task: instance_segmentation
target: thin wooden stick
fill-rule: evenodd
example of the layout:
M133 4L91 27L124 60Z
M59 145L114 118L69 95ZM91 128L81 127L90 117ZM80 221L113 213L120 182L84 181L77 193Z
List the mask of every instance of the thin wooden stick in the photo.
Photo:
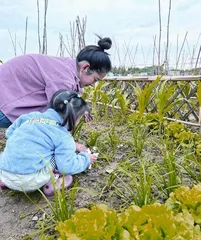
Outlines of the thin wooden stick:
M37 0L37 5L38 19L38 39L39 49L39 53L41 53L41 46L40 33L40 13L39 4L39 0Z
M159 76L161 71L160 70L161 66L159 65L161 65L160 61L160 57L161 51L160 53L161 49L161 34L162 30L161 23L161 5L160 0L158 0L159 10L159 40L158 47L159 45L158 50L158 74Z
M25 36L24 49L24 54L26 54L27 41L27 37L28 23L28 17L26 17L26 21L25 30Z
M200 46L197 58L196 60L195 69L197 68L198 61L200 57L201 51L201 46Z
M15 37L15 43L13 39L13 38L9 29L8 30L11 40L13 47L15 57L17 55L16 50L16 34Z
M179 54L176 65L176 70L177 70L180 58L184 45L188 34L188 31L187 31L184 38L181 49L180 50Z
M156 34L154 37L153 53L153 61L152 59L153 63L152 61L153 67L153 75L156 75L155 70L155 65L154 67L155 63L155 56L156 42Z
M17 44L19 45L21 52L22 50L22 54L24 54L24 51L20 43Z
M179 35L177 33L177 40L176 53L176 64L175 68L177 68L178 55L179 43Z
M47 31L46 27L47 21L46 22L47 15L48 1L49 0L45 0L45 4L44 15L44 19L43 34L43 45L42 54L47 54Z
M171 6L171 0L169 0L169 10L168 14L167 29L167 41L166 46L165 61L165 70L167 75L168 75L169 69L168 55L169 41L169 30L170 20Z

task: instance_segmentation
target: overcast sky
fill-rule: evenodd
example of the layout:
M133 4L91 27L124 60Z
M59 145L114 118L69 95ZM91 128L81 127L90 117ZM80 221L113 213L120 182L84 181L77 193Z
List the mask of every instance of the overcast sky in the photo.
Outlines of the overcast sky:
M59 42L59 32L65 36L70 34L69 22L75 21L77 14L82 18L87 16L87 21L86 44L95 44L98 38L93 34L98 33L101 37L108 36L113 40L113 47L109 52L114 65L119 64L119 53L121 64L141 66L146 65L151 65L153 61L153 50L154 36L156 36L156 46L158 49L159 22L158 18L158 0L116 0L114 1L108 0L49 0L47 18L48 52L49 55L56 55L58 50ZM5 61L15 56L8 30L9 29L14 39L16 33L17 51L17 56L22 54L19 44L24 47L25 23L26 17L28 17L28 30L27 53L34 53L38 52L37 27L37 0L0 0L0 59ZM184 37L187 31L187 40L184 45L184 50L180 57L181 64L187 64L191 62L193 50L196 46L194 57L197 57L199 48L201 43L200 34L201 30L200 26L201 22L200 9L201 11L201 0L172 0L171 16L170 21L170 65L175 65L176 58L181 48ZM161 0L162 30L161 52L162 62L164 58L164 47L166 39L167 18L169 7L169 0ZM39 0L40 4L41 18L41 27L44 8L44 0ZM177 38L179 44L177 49ZM129 47L129 53L126 51ZM155 57L155 62L157 61L157 57Z

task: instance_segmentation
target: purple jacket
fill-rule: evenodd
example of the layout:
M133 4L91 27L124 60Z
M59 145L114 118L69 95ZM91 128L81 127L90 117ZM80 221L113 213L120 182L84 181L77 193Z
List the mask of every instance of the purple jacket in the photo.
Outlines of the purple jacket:
M72 90L81 93L81 90L77 73L76 60L70 58L58 57L36 54L27 54L25 55L19 56L12 59L0 66L0 84L1 88L0 99L0 109L8 118L12 122L21 115L27 113L34 111L38 111L43 112L47 109L47 105L54 93L59 90Z

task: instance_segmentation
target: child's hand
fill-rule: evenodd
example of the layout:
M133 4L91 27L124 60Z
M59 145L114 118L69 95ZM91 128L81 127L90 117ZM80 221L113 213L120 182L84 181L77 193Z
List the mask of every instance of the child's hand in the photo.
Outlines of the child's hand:
M85 122L89 122L89 121L93 120L93 116L88 112L86 110L84 114L85 120Z
M76 145L76 151L79 152L87 152L87 147L84 145L79 143L75 143Z
M98 156L97 154L89 154L90 162L92 164L97 160Z

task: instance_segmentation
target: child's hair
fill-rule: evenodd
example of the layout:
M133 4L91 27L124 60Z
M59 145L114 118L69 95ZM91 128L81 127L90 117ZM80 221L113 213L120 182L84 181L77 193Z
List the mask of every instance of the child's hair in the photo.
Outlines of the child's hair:
M102 38L98 35L97 34L95 35L99 38L98 45L99 46L93 45L89 45L83 48L78 54L76 59L77 61L77 63L79 63L83 61L87 61L90 65L89 71L93 72L94 71L100 74L102 73L106 73L110 71L112 67L111 64L111 62L108 55L110 55L108 53L104 51L110 49L112 45L112 41L110 38L106 37L107 38Z
M59 125L63 126L67 125L69 131L74 130L76 121L84 115L85 111L90 112L87 102L82 98L81 98L79 94L73 91L59 90L53 96L50 102L49 107L54 109L63 119L63 123Z

